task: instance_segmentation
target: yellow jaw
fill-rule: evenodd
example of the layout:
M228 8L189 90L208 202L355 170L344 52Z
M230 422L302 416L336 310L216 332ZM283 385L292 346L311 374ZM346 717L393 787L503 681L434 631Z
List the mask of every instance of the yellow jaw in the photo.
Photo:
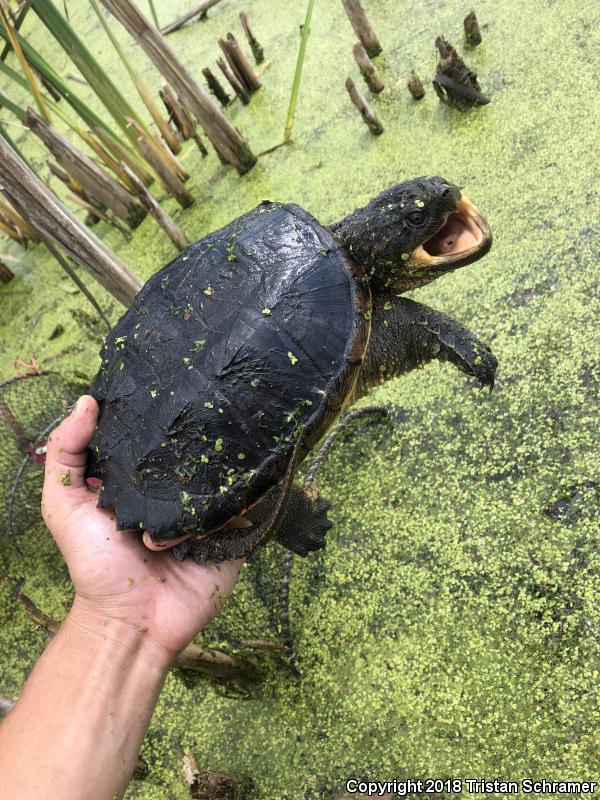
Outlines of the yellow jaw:
M416 268L423 267L451 266L458 261L467 261L486 245L491 240L491 233L488 224L477 209L466 196L462 195L455 213L450 214L443 227L429 240L415 249L409 257L407 264Z

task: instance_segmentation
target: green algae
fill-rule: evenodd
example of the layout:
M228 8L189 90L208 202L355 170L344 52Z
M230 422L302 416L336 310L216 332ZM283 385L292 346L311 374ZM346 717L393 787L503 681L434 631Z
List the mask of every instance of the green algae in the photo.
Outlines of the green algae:
M463 186L490 221L496 244L485 260L420 290L415 297L457 317L492 346L501 363L494 393L484 395L452 367L432 367L379 388L371 399L393 404L398 422L390 436L371 426L336 444L319 478L323 495L334 501L332 538L325 553L295 562L291 604L302 681L273 668L252 699L240 700L174 671L169 677L142 752L151 769L147 780L131 782L128 798L187 798L176 748L194 749L202 768L252 775L259 800L333 797L348 776L589 779L600 757L598 676L600 649L600 518L595 507L568 526L547 515L549 504L586 479L600 483L598 440L600 369L598 365L598 170L589 157L599 149L591 100L595 95L600 33L593 2L484 2L476 7L485 43L466 54L492 104L466 115L440 105L431 90L415 104L404 86L413 66L422 76L434 74L434 37L442 32L458 45L464 7L458 3L376 1L368 9L385 49L377 62L387 89L372 101L387 131L372 138L345 96L344 78L355 71L351 51L353 35L339 4L316 6L292 144L266 155L243 178L187 145L183 155L197 203L182 212L171 199L164 205L193 240L222 225L266 198L298 202L325 222L340 217L395 180L419 174L440 174ZM10 360L35 354L43 365L90 378L99 365L98 345L76 315L90 310L39 247L26 254L15 281L3 288L0 341L2 375L10 375ZM250 106L232 108L233 118L257 152L280 142L304 9L298 4L256 0L245 9L271 63ZM21 543L21 557L8 541L1 544L2 569L26 580L25 591L49 614L60 618L71 593L68 576L50 536L39 529ZM47 638L27 618L6 587L0 585L0 659L3 694L15 696ZM204 22L192 24L169 39L196 73L218 55L217 37L236 27L240 3L224 0ZM146 219L129 242L101 224L97 229L127 264L145 279L176 253L152 219ZM69 4L71 18L103 64L115 57L84 4ZM24 29L45 54L53 47L31 15ZM115 301L86 279L114 321L121 312ZM161 20L186 10L186 1L158 5ZM157 85L154 69L137 53L134 58L146 82ZM43 155L22 135L17 142L39 168ZM114 80L127 87L125 71L115 62ZM53 64L73 70L56 48ZM58 321L66 329L60 337L49 339Z

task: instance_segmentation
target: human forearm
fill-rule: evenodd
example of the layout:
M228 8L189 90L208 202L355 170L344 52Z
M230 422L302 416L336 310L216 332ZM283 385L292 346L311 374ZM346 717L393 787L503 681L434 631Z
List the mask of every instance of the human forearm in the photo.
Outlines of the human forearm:
M76 601L62 627L36 665L15 708L0 727L0 800L17 800L14 790L17 786L19 800L59 797L63 800L109 800L121 796L134 769L138 752L171 661L166 652L137 627L111 618L104 619L101 614Z

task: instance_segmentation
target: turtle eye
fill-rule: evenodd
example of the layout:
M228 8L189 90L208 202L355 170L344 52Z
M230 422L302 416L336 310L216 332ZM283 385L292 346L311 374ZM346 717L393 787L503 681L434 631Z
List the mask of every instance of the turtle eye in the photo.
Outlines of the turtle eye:
M425 212L422 210L416 210L409 213L406 218L409 225L416 227L422 225L425 220L426 216Z

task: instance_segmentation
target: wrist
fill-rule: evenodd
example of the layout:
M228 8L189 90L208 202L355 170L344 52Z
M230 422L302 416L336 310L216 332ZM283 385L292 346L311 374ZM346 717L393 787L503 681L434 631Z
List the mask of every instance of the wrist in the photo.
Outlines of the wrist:
M109 662L116 668L130 668L132 662L145 662L148 667L160 674L165 674L172 664L176 654L171 652L158 643L149 633L147 629L139 626L111 610L110 613L86 599L76 595L74 602L61 626L61 632L76 642L82 649L89 650L104 654Z

